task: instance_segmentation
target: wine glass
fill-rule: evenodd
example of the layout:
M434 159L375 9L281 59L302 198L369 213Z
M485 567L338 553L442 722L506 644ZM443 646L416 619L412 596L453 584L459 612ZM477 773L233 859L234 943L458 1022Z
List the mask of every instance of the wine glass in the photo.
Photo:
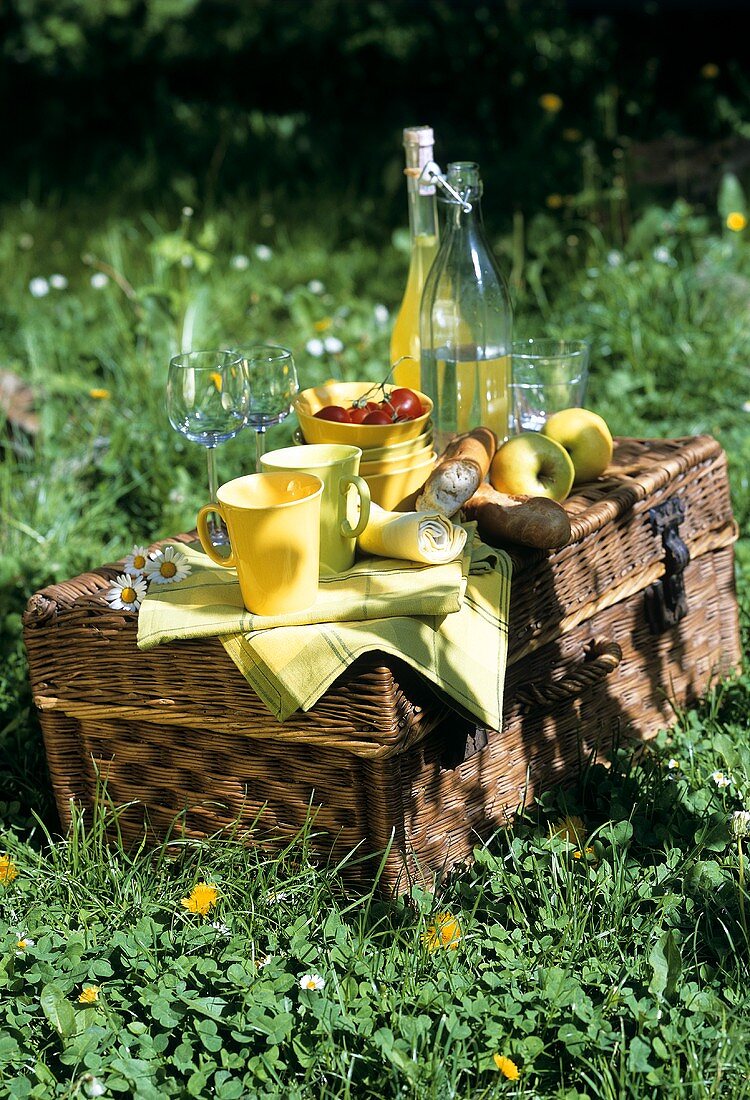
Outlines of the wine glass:
M217 482L215 448L221 443L234 437L248 423L249 405L249 387L243 359L238 353L222 350L184 352L172 358L169 365L166 393L167 414L172 427L188 439L205 447L207 456L209 500L216 504ZM212 541L216 546L228 545L227 535L215 513L210 527Z
M292 351L279 346L266 344L243 347L236 351L242 358L249 384L250 396L248 422L256 431L256 470L261 471L260 459L265 449L265 432L268 427L285 419L291 411L293 399L299 389L299 385Z

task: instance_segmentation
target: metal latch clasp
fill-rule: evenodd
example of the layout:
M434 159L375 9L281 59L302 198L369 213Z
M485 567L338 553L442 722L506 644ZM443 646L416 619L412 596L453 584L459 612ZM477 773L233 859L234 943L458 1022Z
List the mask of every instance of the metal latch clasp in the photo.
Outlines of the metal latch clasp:
M646 589L646 612L651 632L656 634L664 632L684 618L688 611L683 574L690 560L690 552L679 533L679 525L684 520L685 508L683 501L678 497L674 497L650 509L648 514L653 534L661 537L664 550L664 577Z

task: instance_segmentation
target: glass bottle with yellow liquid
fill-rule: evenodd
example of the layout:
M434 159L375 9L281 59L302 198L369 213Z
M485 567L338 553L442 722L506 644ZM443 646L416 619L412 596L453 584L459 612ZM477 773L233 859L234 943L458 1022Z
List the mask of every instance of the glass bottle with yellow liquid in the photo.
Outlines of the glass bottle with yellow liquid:
M410 235L410 263L404 295L392 330L390 346L390 362L397 365L394 370L394 382L399 386L420 390L420 342L419 321L420 305L425 281L438 249L439 237L434 180L423 177L423 170L433 159L434 137L432 128L427 126L404 128L403 135L405 152Z
M436 449L442 450L454 435L484 424L494 430L501 442L508 434L508 407L512 329L512 309L507 283L494 257L483 228L481 209L482 184L477 164L469 162L449 163L446 176L449 194L439 200L448 204L441 245L425 283L420 314L421 364L421 388L433 401L433 426Z

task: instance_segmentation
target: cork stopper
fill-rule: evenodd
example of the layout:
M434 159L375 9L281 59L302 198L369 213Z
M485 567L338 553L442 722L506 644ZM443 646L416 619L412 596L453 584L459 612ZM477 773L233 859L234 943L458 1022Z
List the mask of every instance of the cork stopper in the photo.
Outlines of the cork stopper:
M434 144L434 133L432 127L424 125L404 128L403 133L403 143L405 146L414 145L421 147L427 146L432 147Z

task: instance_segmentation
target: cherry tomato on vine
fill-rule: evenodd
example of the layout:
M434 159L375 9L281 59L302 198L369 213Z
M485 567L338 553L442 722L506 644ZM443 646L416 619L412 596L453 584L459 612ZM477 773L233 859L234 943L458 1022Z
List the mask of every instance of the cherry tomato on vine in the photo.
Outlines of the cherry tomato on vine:
M345 423L351 423L349 410L343 407L335 405L321 407L314 415L316 418L324 420Z
M392 415L384 409L378 409L374 411L369 412L363 422L366 425L385 425L390 424L394 421Z
M422 407L421 402L417 394L410 389L401 387L393 390L388 397L389 402L399 419L413 420L422 415Z

